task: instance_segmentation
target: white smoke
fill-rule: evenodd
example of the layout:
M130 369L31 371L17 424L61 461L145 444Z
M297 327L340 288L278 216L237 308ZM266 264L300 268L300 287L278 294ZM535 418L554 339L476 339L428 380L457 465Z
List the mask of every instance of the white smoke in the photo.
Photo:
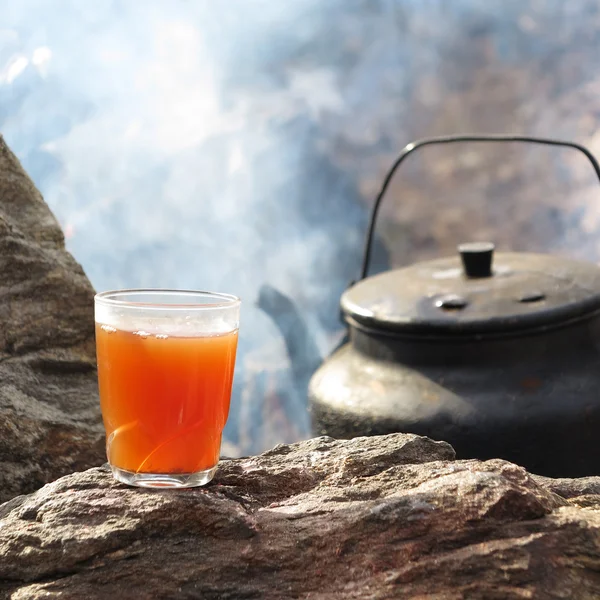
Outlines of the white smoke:
M66 231L67 244L98 290L132 287L175 287L229 292L242 296L243 304L235 394L227 437L239 453L310 435L306 401L291 378L286 350L279 330L254 304L262 284L267 282L295 300L322 354L327 353L339 332L336 298L357 270L366 214L351 179L325 164L319 137L319 123L346 110L344 94L332 67L303 61L301 50L326 23L328 12L317 0L273 1L136 1L26 0L18 2L0 1L3 17L0 32L0 123L3 134L24 163Z

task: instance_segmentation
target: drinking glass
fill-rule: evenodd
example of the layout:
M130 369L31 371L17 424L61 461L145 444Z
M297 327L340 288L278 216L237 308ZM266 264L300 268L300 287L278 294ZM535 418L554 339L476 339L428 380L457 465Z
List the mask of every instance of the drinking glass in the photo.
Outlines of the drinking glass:
M144 289L102 292L95 296L96 343L101 410L106 433L107 458L115 478L123 483L144 487L191 487L205 485L213 478L219 459L222 432L228 417L239 327L240 299L232 295L199 291Z

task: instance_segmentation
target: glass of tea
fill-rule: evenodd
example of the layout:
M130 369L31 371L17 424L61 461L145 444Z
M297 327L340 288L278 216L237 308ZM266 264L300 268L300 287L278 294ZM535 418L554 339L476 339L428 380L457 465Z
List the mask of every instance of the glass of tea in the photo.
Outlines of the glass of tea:
M213 478L219 459L222 433L228 417L238 337L240 301L236 296L207 292L147 289L103 292L95 295L96 343L101 410L106 433L107 458L115 478L123 483L145 487L191 487L204 485Z

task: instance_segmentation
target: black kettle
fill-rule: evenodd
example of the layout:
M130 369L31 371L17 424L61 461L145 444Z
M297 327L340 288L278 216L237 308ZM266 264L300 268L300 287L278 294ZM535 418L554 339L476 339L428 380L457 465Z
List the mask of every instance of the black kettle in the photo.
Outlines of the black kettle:
M533 473L555 477L576 477L600 474L600 266L543 254L494 252L493 243L470 243L459 245L457 255L367 277L372 239L379 206L394 173L408 154L431 144L463 142L525 142L569 147L583 152L592 164L600 181L600 165L586 147L570 142L519 136L461 136L422 140L408 145L389 171L373 207L362 266L362 278L343 293L340 306L349 331L348 341L324 362L314 374L308 387L313 433L341 438L409 431L453 444L459 458L501 458L520 464Z

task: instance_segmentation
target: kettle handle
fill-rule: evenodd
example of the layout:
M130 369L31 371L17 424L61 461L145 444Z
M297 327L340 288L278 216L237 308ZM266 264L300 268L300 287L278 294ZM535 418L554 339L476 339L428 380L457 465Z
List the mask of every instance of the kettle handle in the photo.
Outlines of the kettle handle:
M446 136L420 139L407 145L393 164L386 175L379 193L375 200L371 213L364 250L360 280L366 278L370 261L375 227L380 204L397 169L407 156L417 150L426 146L462 142L521 142L572 148L582 152L590 161L599 180L600 180L600 165L592 153L584 146L573 142L544 138L514 135L462 135L458 136Z

